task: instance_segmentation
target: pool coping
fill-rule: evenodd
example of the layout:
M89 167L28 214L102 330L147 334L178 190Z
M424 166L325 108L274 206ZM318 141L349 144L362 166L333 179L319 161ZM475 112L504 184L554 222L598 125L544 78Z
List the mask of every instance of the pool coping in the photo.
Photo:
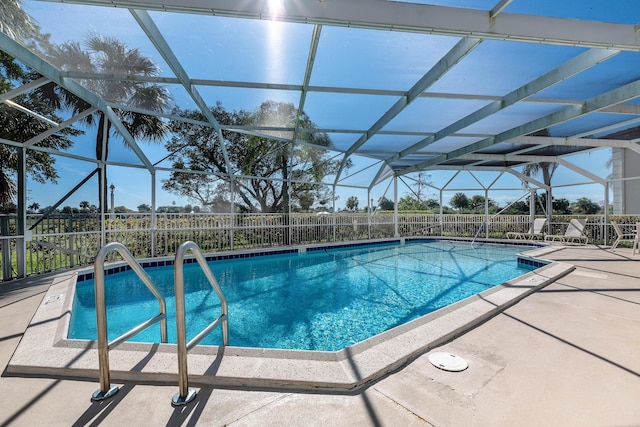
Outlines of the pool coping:
M188 353L188 366L190 386L210 385L219 387L311 391L353 392L399 369L421 355L470 330L529 295L572 271L575 267L570 264L545 261L544 255L562 248L555 246L543 246L520 254L523 258L548 264L515 279L344 349L332 352L205 346L198 346ZM81 270L54 275L51 285L4 372L9 375L99 380L97 342L66 339L76 279ZM111 383L128 382L151 384L178 384L176 344L155 344L126 342L109 352Z

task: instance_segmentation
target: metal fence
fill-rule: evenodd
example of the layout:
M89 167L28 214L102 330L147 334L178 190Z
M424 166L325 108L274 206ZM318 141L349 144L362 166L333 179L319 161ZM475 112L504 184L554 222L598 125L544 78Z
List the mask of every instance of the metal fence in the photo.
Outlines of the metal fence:
M16 216L0 215L0 280L6 281L18 277L19 245L25 244L24 252L27 276L92 264L97 253L104 244L117 241L125 245L137 259L175 255L179 245L188 240L196 242L203 252L284 246L385 238L397 236L433 236L458 237L505 238L508 231L525 232L530 228L530 217L526 215L500 215L492 218L485 224L487 216L479 214L435 214L399 213L396 229L393 212L377 212L371 215L364 213L344 213L324 215L310 214L158 214L154 217L149 213L109 214L104 216L89 214L60 215L43 218L38 215L28 215L26 228L30 230L26 239L16 233ZM604 222L604 215L587 216L586 234L590 243L603 244L615 238L615 230ZM555 216L546 233L551 234L562 234L569 219L583 216ZM640 220L640 216L610 216L611 220L630 227Z

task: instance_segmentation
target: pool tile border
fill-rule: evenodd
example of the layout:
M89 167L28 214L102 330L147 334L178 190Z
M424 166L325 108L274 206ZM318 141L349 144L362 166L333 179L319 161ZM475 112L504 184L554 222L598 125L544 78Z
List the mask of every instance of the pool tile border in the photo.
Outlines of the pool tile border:
M359 241L347 243L336 243L322 244L311 246L303 246L287 249L265 249L258 251L230 251L219 254L205 254L205 258L207 262L224 260L268 256L318 251L334 249L344 249L385 244L403 244L406 242L431 242L437 240L468 241L468 239L447 239L425 238L417 237L419 238L399 238L387 239L379 241ZM174 258L154 258L140 260L139 263L143 268L149 268L169 266L174 265ZM116 262L105 268L105 276L132 270L130 265ZM528 247L535 246L544 246L531 241L489 241L489 243ZM547 262L531 259L524 258L519 256L517 259L518 263L537 268L547 264ZM78 271L77 282L91 280L95 277L93 270L89 271L85 269ZM186 257L183 263L188 264L198 262L194 257Z
M284 254L298 253L299 249L284 249L282 250L278 250L250 253L243 252L239 253L227 253L223 255L204 255L207 262L213 261L234 259L247 258L259 256L279 255ZM149 268L169 266L174 265L174 259L150 260L148 259L138 262L144 268ZM131 270L133 269L127 264L108 267L105 270L105 276ZM94 272L92 271L79 272L77 280L79 282L94 279ZM195 258L187 257L183 260L185 264L189 264L198 262Z

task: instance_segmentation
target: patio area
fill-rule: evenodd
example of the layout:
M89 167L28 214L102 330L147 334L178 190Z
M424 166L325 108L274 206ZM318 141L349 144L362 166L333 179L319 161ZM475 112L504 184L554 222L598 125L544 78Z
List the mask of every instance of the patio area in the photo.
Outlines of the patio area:
M435 368L424 354L401 369L360 391L350 394L276 392L272 390L201 388L196 401L183 408L172 408L170 398L177 390L177 384L162 386L124 383L116 396L100 403L90 403L90 394L98 388L98 381L10 377L5 375L0 378L0 424L5 425L199 425L222 426L286 425L459 426L512 426L541 425L584 426L635 425L640 419L640 407L636 404L640 393L640 308L639 255L633 255L629 247L611 252L602 247L590 246L568 246L547 255L547 259L577 265L574 271L436 350L451 352L466 359L470 366L465 371L454 373ZM0 361L3 371L52 281L51 275L7 283L0 288Z

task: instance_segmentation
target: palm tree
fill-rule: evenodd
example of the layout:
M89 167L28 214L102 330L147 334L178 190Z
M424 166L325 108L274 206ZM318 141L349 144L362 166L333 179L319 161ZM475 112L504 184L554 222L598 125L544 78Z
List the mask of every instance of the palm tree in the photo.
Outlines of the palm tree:
M522 171L523 175L530 177L539 174L537 173L542 173L543 182L548 188L546 200L546 204L545 208L549 213L553 212L553 207L551 185L551 180L554 173L558 166L558 163L552 162L540 162L538 163L533 163L525 165Z
M0 137L12 141L23 142L37 136L51 128L49 124L37 118L27 115L12 107L4 104L0 104ZM8 145L0 144L0 204L4 205L14 201L17 194L17 187L14 177L18 167L18 149ZM4 52L0 50L0 92L5 93L15 88L38 79L41 75L23 66L20 62ZM26 159L26 172L32 180L42 183L49 182L55 183L58 176L54 167L55 159L52 154L46 152L29 150ZM52 120L58 122L65 120L57 115L57 107L48 98L41 96L37 90L15 96L11 99L20 105ZM39 142L39 147L61 150L69 147L73 144L69 136L80 135L81 131L67 127Z
M37 27L34 23L31 18L21 7L21 0L3 0L0 4L0 31L6 34L13 39L22 40L27 38L35 32L37 32ZM7 171L0 165L0 204L3 205L12 201L18 191L15 183Z
M22 0L3 0L0 3L0 31L6 34L10 37L16 40L25 40L30 38L39 32L39 27L27 13L21 7Z
M39 203L35 202L28 206L28 209L33 213L37 213L40 207Z
M522 171L523 175L529 176L530 177L542 172L543 181L545 185L550 185L552 177L554 173L558 166L558 163L552 162L541 162L537 163L533 163L525 165Z
M551 189L551 181L554 173L558 166L558 163L554 162L539 162L525 165L522 171L523 175L530 177L542 172L543 183L550 189L547 191L546 206L545 208L550 215L553 211L553 207ZM550 132L546 128L530 134L532 136L550 137Z
M469 206L469 200L466 194L460 192L453 195L450 201L451 206L458 209L460 213Z
M141 54L139 49L130 48L115 38L92 34L85 43L86 50L77 42L68 42L56 47L50 57L51 62L66 71L76 71L92 74L122 75L137 77L152 77L160 74L159 67L149 58ZM171 97L167 89L159 85L134 79L129 80L87 79L80 83L107 101L124 106L158 112L166 111L170 106ZM160 142L168 133L168 127L160 117L133 112L125 109L116 109L115 112L129 133L136 139ZM97 125L96 140L96 159L106 161L108 157L108 143L115 130L102 111L85 117L84 122L89 126ZM69 108L75 115L90 107L86 102L65 91L52 87L59 97L60 105ZM99 177L99 196L100 206L106 208L106 204L101 195L107 194L107 181ZM103 154L102 135L106 135L107 144Z

